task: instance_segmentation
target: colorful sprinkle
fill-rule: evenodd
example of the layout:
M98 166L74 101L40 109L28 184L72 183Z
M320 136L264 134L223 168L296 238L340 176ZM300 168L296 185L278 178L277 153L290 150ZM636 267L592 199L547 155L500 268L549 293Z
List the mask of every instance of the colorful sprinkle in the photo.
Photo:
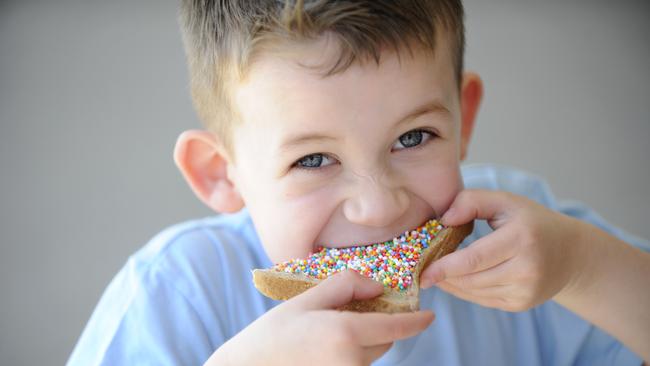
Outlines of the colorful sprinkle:
M363 246L359 246L344 248L332 248L320 247L306 259L296 259L281 263L274 266L274 270L291 273L302 273L310 277L318 279L324 279L336 273L349 269L353 270L367 277L382 283L387 287L402 290L407 289L413 283L412 273L416 266L424 249L428 248L429 244L443 227L435 220L430 220L420 227L395 238L391 241Z

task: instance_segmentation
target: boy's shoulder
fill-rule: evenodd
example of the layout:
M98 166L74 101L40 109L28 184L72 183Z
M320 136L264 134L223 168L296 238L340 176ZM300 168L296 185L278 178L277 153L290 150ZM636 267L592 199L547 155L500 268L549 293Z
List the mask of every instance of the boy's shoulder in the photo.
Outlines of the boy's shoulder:
M555 202L550 188L545 179L540 176L524 170L504 165L492 164L467 164L462 167L462 175L466 189L483 189L505 191L527 197L547 206L553 206Z
M269 267L271 263L261 245L248 211L245 209L235 214L225 214L188 221L173 225L163 230L152 238L146 245L129 258L127 265L143 286L151 291L162 285L171 288L196 306L196 301L208 303L225 298L249 297L248 290L252 269Z
M550 209L591 224L646 252L650 252L650 241L639 237L623 230L607 220L587 205L574 199L558 199L545 179L540 176L530 172L509 166L494 164L469 164L462 167L462 172L465 188L472 189L482 189L504 191L526 197ZM492 231L485 221L479 221L475 226L475 231L466 241L463 246Z
M251 285L250 270L266 264L269 260L260 245L247 211L243 210L237 214L223 215L184 222L169 227L153 237L144 247L131 256L106 289L71 356L69 364L138 364L142 363L167 364L200 364L206 360L217 345L222 343L275 304L259 296ZM150 354L142 355L140 349L146 343ZM179 339L204 339L196 342L178 342Z
M247 209L244 209L234 214L225 214L191 220L175 224L164 229L156 235L130 258L143 270L153 271L161 268L179 260L194 261L205 261L207 256L214 254L227 258L233 256L234 252L240 257L249 257L254 261L266 262L268 259L261 247Z

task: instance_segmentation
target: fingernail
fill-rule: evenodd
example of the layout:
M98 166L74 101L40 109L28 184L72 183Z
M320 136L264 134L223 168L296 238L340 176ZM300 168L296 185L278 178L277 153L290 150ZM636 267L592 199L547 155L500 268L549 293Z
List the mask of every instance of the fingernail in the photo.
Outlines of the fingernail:
M441 223L446 226L450 218L453 218L453 216L456 212L457 211L453 208L451 208L445 212L441 219Z
M434 321L436 316L434 312L430 310L426 310L423 312L427 313L427 314L429 317L428 323L430 323Z

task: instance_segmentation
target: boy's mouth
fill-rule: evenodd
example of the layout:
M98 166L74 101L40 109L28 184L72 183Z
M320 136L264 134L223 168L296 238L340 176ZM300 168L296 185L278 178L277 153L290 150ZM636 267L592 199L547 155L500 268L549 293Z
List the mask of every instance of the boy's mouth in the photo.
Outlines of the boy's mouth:
M343 242L336 242L316 243L314 246L313 251L317 251L323 248L336 248L340 249L344 248L365 246L389 242L420 227L421 227L431 220L435 220L435 218L429 218L415 225L408 225L396 230L394 229L389 231L377 233L376 229L369 235L358 235L368 237L371 239L361 240L354 240Z
M419 261L424 250L428 248L431 242L435 238L442 228L437 220L428 220L424 224L384 242L367 245L339 248L332 248L320 247L306 258L294 259L276 264L273 268L277 271L287 273L300 273L315 279L324 279L336 273L350 269L396 290L404 290L410 287L413 281L412 273Z

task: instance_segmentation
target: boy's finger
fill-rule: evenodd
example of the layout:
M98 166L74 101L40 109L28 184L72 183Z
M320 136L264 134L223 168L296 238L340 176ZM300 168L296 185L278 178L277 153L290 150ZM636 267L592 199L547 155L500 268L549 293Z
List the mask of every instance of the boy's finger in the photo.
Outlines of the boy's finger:
M510 193L482 190L464 190L458 194L450 207L441 219L442 223L447 226L457 226L462 225L476 219L492 220L501 216L513 205L514 196Z
M516 246L512 244L512 240L510 232L504 229L495 231L488 235L476 241L467 247L447 255L429 265L422 274L420 279L421 287L427 288L438 282L451 277L463 276L488 269L498 265L510 259L515 253Z
M487 288L477 289L473 289L468 291L461 289L446 281L443 281L436 285L442 290L462 299L485 307L494 308L511 311L508 299L511 291L511 286L507 285L500 285Z
M335 309L347 304L353 300L361 300L370 299L383 294L383 284L363 276L352 270L348 270L334 275L296 297L293 303L298 305L305 309Z
M357 344L368 347L385 344L417 335L428 327L435 318L434 313L430 311L420 311L416 312L412 312L388 314L382 313L362 313L344 312L342 315L346 316L345 322L349 327L352 333L353 341Z
M473 291L468 291L464 289L457 287L453 284L447 281L442 281L436 285L442 290L454 296L467 301L483 305L486 300L493 296L495 292L499 290L501 286L497 286L479 290Z
M512 282L513 274L514 273L513 266L514 260L511 258L491 268L478 272L466 275L454 277L448 277L443 281L465 290L470 291L504 285Z

